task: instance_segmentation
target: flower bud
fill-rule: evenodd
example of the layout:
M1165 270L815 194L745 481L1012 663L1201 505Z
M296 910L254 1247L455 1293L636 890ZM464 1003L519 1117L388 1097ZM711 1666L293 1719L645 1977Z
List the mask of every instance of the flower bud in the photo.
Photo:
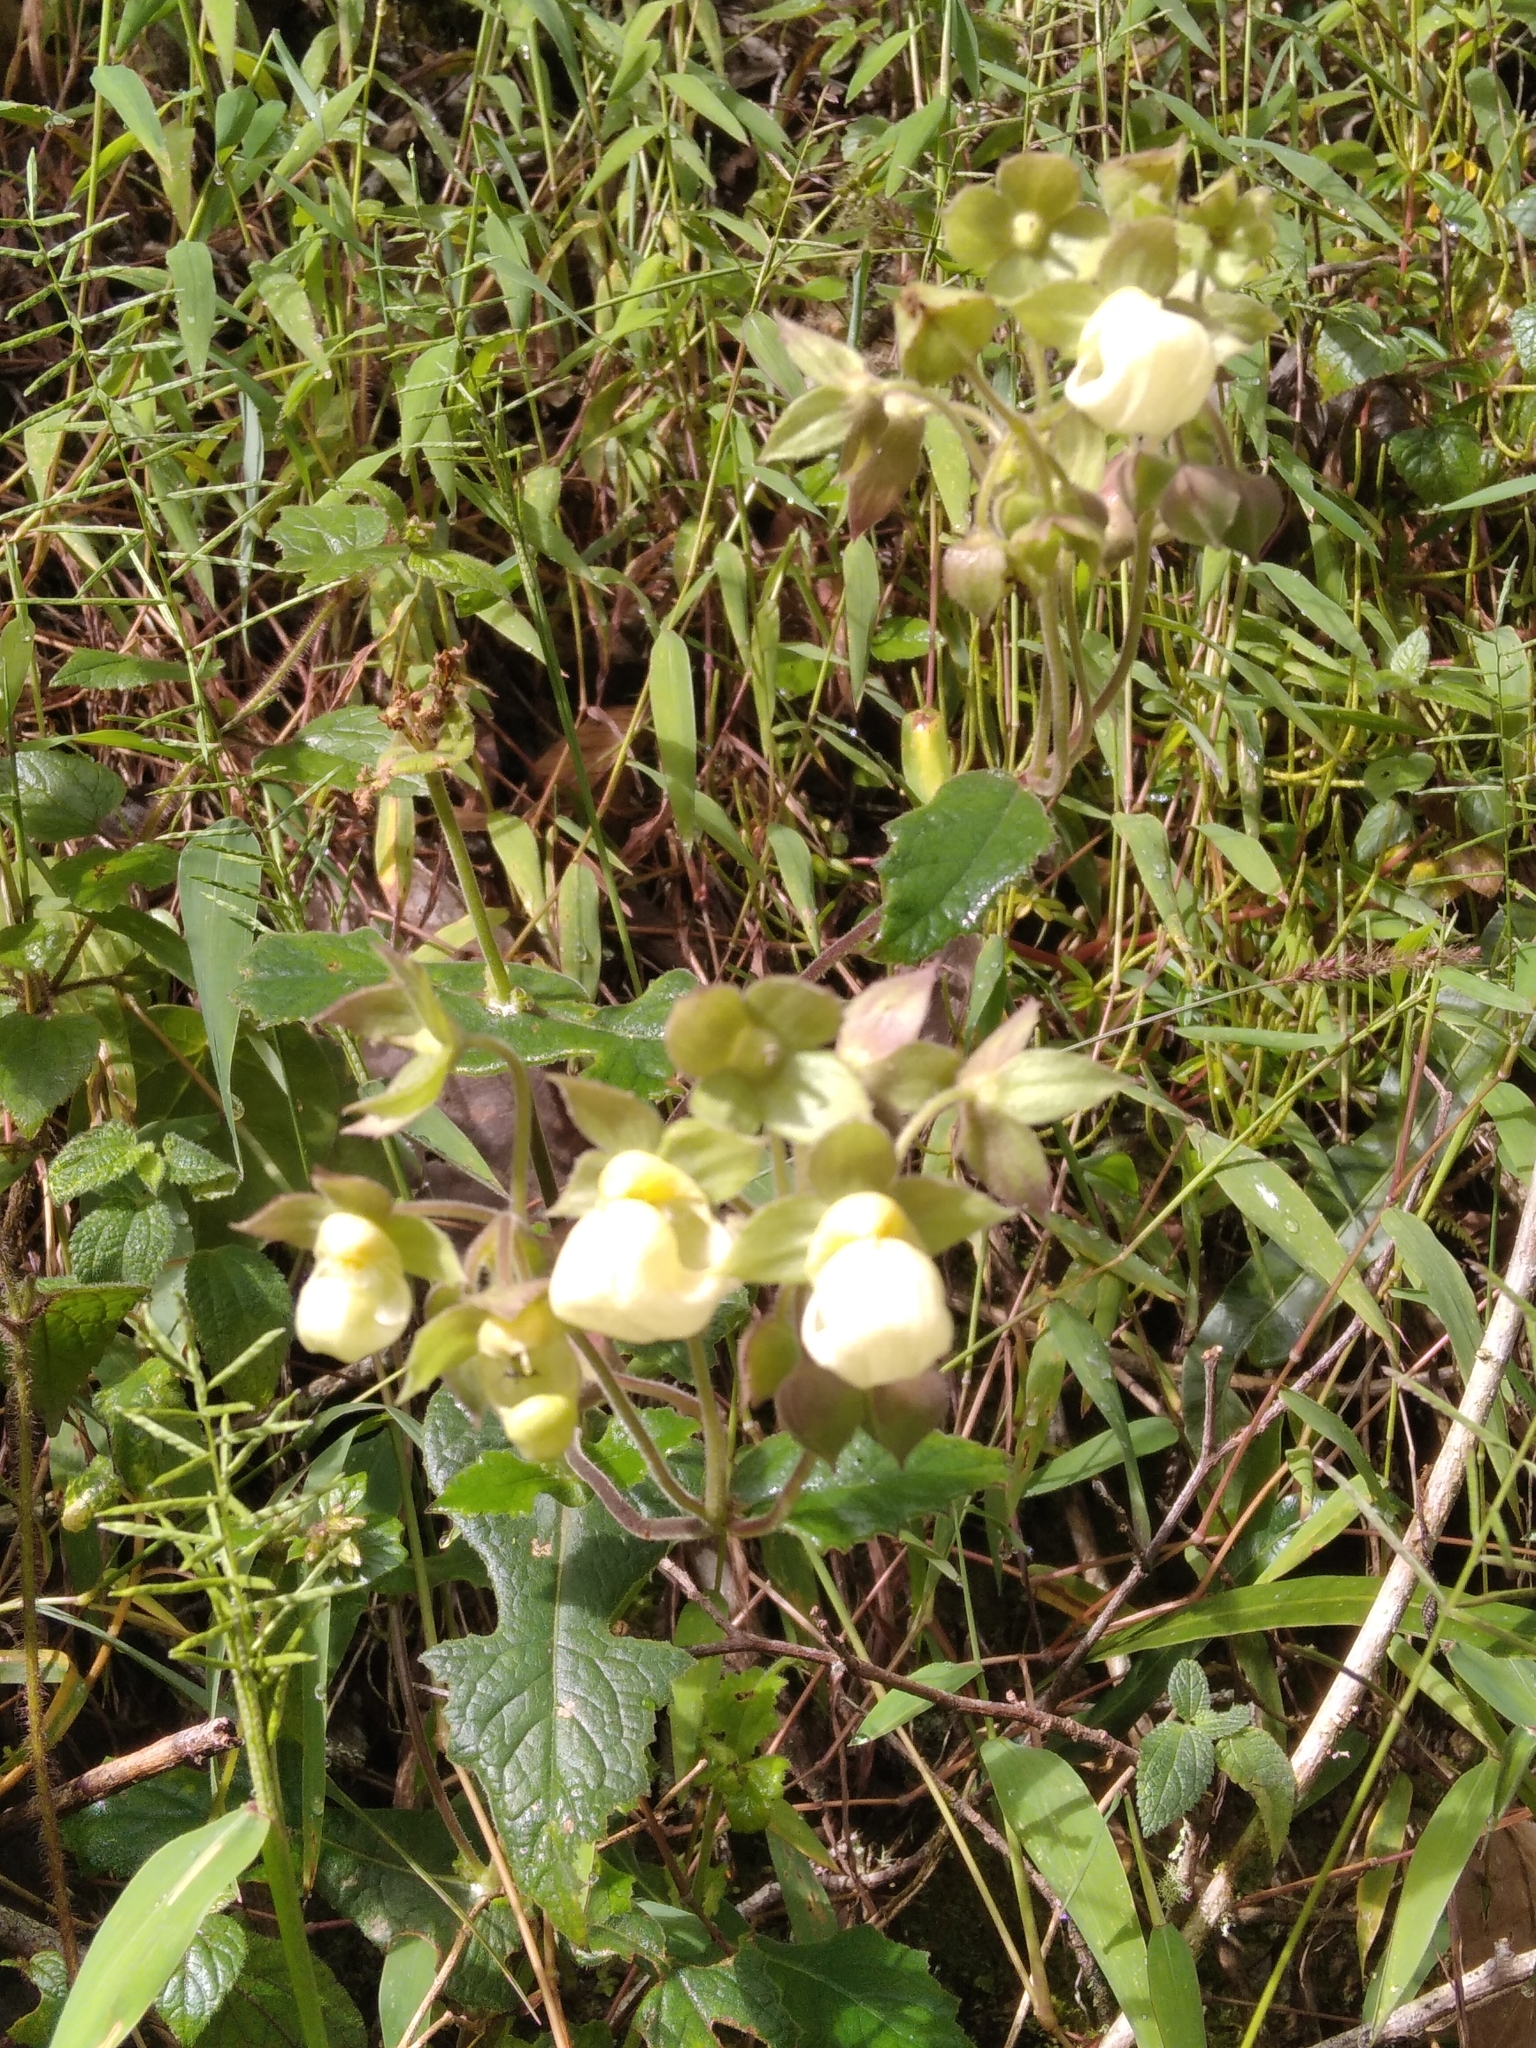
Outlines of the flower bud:
M989 617L1001 601L1007 579L1007 560L1003 548L995 536L980 528L945 549L942 570L945 591L953 600L982 620Z
M1210 336L1199 321L1169 310L1138 286L1128 285L1111 292L1084 324L1077 362L1065 385L1066 398L1108 432L1162 439L1200 413L1214 384L1218 364Z
M862 1391L915 1378L944 1356L952 1340L952 1322L938 1268L918 1243L905 1213L889 1196L860 1192L833 1202L813 1233L805 1258L813 1289L802 1320L801 1339L811 1360Z
M941 714L932 708L919 708L904 715L901 727L901 761L903 777L918 804L927 804L952 776L954 769L949 736Z
M475 1355L457 1372L477 1409L490 1408L497 1416L509 1441L525 1457L544 1464L563 1454L576 1434L582 1368L564 1326L557 1319L542 1295L514 1316L490 1314L478 1324Z
M402 1335L411 1318L414 1302L399 1250L376 1224L350 1211L336 1210L319 1222L314 1241L314 1267L299 1294L295 1314L295 1332L306 1349L352 1364L387 1347Z
M509 1442L524 1458L537 1463L548 1463L562 1456L572 1443L576 1432L578 1413L575 1401L565 1395L529 1394L510 1407L498 1408L496 1412Z
M718 1271L730 1248L730 1234L716 1221L700 1188L685 1174L654 1155L633 1151L616 1154L599 1176L597 1204L577 1222L560 1251L549 1284L549 1306L564 1323L633 1344L673 1340L698 1334L735 1281Z

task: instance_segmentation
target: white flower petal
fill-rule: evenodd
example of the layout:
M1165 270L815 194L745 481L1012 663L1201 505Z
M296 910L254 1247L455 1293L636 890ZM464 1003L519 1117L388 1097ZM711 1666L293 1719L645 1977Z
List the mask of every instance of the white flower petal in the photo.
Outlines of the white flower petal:
M885 1237L851 1243L836 1251L820 1270L802 1321L801 1337L810 1358L854 1386L865 1390L914 1378L936 1364L951 1346L953 1327L939 1270L927 1254L901 1238Z

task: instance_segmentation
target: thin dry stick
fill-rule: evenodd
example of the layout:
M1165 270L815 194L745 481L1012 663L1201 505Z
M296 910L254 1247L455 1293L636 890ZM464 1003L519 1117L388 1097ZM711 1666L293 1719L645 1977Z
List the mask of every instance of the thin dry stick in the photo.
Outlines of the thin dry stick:
M558 1981L548 1971L535 1930L530 1921L498 1835L481 1802L472 1779L460 1765L453 1766L466 1801L483 1838L505 1898L512 1911L525 1952L544 2003L545 2016L556 2048L572 2048L569 2028L559 1995Z
M1329 1760L1336 1742L1349 1724L1383 1660L1460 1492L1473 1446L1490 1413L1524 1318L1536 1270L1536 1179L1527 1192L1507 1270L1457 1412L1425 1484L1421 1505L1336 1678L1296 1747L1291 1759L1298 1795L1304 1795ZM1236 1852L1214 1872L1182 1930L1196 1954L1233 1906L1233 1871L1249 1846L1247 1832ZM1122 2015L1102 2038L1100 2048L1130 2048L1133 2030Z
M126 1755L108 1760L53 1789L53 1809L59 1816L70 1813L97 1800L176 1767L197 1764L239 1746L233 1723L222 1717L172 1733ZM35 1824L40 1816L36 1800L0 1815L0 1833Z
M1513 1953L1501 1941L1494 1955L1472 1972L1397 2009L1378 2030L1362 2025L1326 2039L1319 2048L1370 2048L1373 2043L1417 2039L1456 2020L1458 2013L1536 1978L1536 1949Z

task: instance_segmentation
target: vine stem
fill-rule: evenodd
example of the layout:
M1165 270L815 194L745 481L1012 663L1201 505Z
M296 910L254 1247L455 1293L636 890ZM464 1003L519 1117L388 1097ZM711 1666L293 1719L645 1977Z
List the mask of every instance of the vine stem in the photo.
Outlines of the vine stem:
M487 975L497 1000L504 1003L511 999L512 987L506 964L501 955L463 833L456 816L443 773L433 769L425 777L429 798L449 851L458 884L484 957Z

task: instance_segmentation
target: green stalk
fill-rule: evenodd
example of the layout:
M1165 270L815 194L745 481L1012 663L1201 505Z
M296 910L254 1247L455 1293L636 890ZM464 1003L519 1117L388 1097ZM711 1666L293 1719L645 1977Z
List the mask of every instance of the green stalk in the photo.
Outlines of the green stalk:
M506 964L501 955L479 883L441 771L432 770L425 777L430 801L450 854L458 884L483 955L489 981L496 1000L504 1004L511 999L512 987Z
M575 1340L579 1349L595 1375L610 1406L633 1438L651 1476L669 1500L687 1514L698 1517L706 1514L705 1505L688 1492L677 1480L645 1427L639 1412L596 1346L578 1334ZM704 1424L707 1458L710 1425ZM721 1427L716 1413L715 1428Z
M700 1401L705 1465L704 1518L723 1535L727 1527L729 1512L729 1451L714 1392L707 1353L700 1337L694 1336L688 1339L689 1356Z

